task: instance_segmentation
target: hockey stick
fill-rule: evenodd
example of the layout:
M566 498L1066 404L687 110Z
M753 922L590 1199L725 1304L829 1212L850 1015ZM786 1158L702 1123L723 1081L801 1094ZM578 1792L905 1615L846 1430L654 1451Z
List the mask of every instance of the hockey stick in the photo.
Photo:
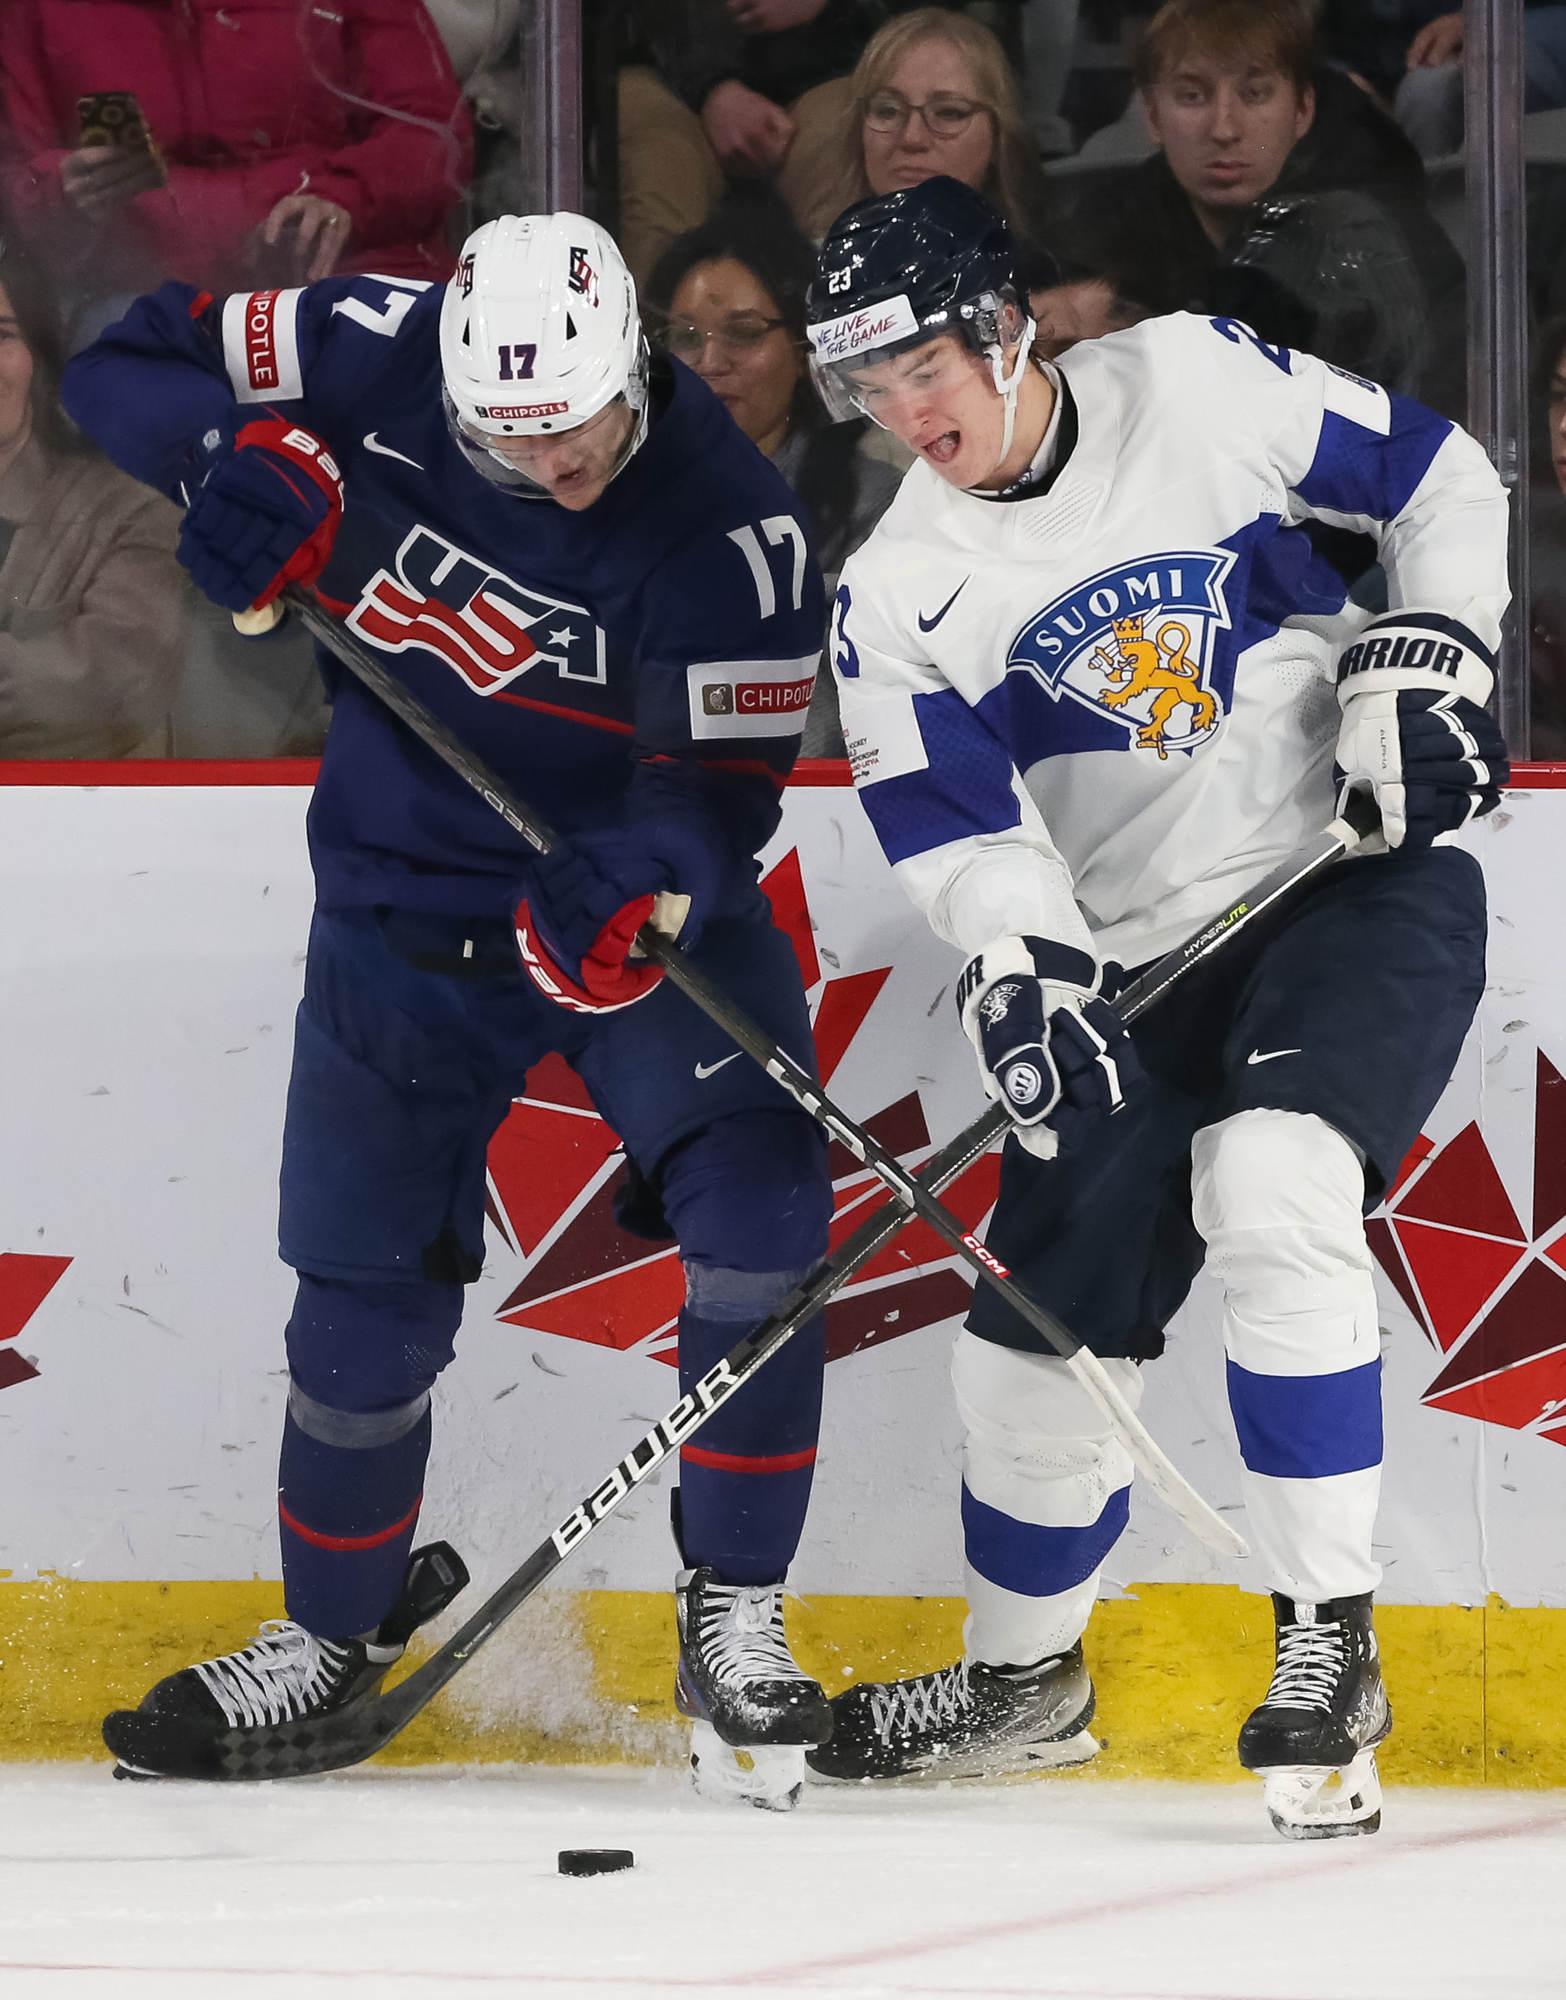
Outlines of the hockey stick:
M891 1154L829 1099L806 1069L747 1016L661 932L645 923L637 934L637 945L698 1008L761 1066L792 1099L819 1122L986 1281L1069 1367L1121 1440L1148 1485L1196 1538L1221 1555L1247 1554L1245 1542L1188 1483L1145 1428L1099 1359L1057 1318L1014 1282L1009 1269ZM376 695L537 852L547 852L556 840L549 826L373 655L372 651L310 593L291 586L281 596L315 638Z
M911 1218L901 1203L889 1198L758 1327L743 1338L704 1375L432 1656L392 1689L349 1711L279 1724L257 1741L254 1732L228 1731L218 1744L221 1776L231 1782L326 1772L356 1764L388 1745L601 1522L708 1421L858 1269L889 1243ZM1335 822L1183 946L1164 957L1120 995L1116 1008L1128 1025L1143 1015L1176 982L1361 844L1371 828L1355 819ZM935 1195L988 1151L1011 1122L1003 1107L994 1104L927 1163L917 1178Z
M1062 1358L1114 1428L1150 1487L1196 1537L1220 1554L1248 1553L1243 1539L1196 1492L1157 1445L1100 1362L1067 1327L1012 1280L1010 1272L931 1192L823 1093L808 1071L746 1016L660 932L644 924L637 943L683 993L887 1186L893 1195L964 1259ZM282 594L308 629L537 852L547 852L555 839L547 825L378 661L372 652L311 594L291 587Z

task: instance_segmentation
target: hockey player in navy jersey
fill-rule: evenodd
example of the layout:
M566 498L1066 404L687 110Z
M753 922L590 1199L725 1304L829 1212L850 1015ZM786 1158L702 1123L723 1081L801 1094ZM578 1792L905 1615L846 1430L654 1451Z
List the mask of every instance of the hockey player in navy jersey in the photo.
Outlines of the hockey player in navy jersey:
M989 1247L1102 1358L1129 1400L1204 1256L1223 1282L1228 1383L1251 1533L1276 1613L1276 1673L1239 1737L1240 1762L1262 1775L1275 1826L1299 1837L1373 1831L1380 1819L1373 1751L1391 1726L1372 1624L1381 1428L1377 1309L1361 1212L1383 1192L1451 1072L1484 981L1485 906L1480 868L1448 836L1497 801L1507 756L1485 707L1507 588L1505 495L1476 442L1432 412L1225 321L1175 315L1069 350L1055 367L1035 357L1003 222L969 189L940 178L848 209L824 242L809 306L816 380L837 409L868 412L917 454L893 507L842 573L831 649L860 800L903 887L967 961L955 990L985 1087L1013 1116ZM931 1675L838 1696L832 1740L808 1759L828 1775L958 1774L1075 1761L1091 1754L1093 1693L1080 1646L1104 1561L1127 1523L1131 1460L1063 1364L981 1284L953 1363L967 1439L962 1505L969 1612L964 1659ZM1145 1016L1132 1043L1105 1000L1114 980L1194 933L1330 820L1343 784L1375 794L1385 848L1332 870L1285 919ZM1379 556L1391 610L1371 617L1346 589Z
M430 1397L482 1261L486 1146L534 1062L557 1050L575 1067L639 1171L652 1226L679 1239L686 1280L678 1363L688 1386L789 1291L825 1250L830 1194L820 1131L632 947L642 921L656 921L803 1063L812 1050L799 968L759 889L755 855L772 832L806 715L824 615L820 578L788 489L692 373L647 353L630 277L608 235L579 215L492 221L468 240L449 286L355 276L219 301L172 283L138 302L68 369L67 406L116 463L186 506L180 556L207 595L237 611L310 583L425 704L565 836L539 860L364 688L322 656L335 711L308 825L317 892L282 1150L280 1250L298 1273L278 1501L287 1616L236 1652L175 1674L104 1726L122 1765L158 1775L219 1776L216 1740L369 1698L435 1592L410 1555L430 1443ZM831 1716L784 1642L780 1586L804 1521L815 1455L823 1362L819 1320L684 1448L676 1514L680 1708L694 1719L697 1785L771 1805L790 1804Z

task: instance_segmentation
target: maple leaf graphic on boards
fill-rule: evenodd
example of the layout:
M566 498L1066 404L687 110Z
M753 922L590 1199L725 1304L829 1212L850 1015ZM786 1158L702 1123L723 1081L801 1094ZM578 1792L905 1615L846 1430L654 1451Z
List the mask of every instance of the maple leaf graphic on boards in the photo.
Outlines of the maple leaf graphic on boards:
M0 1343L9 1343L18 1337L73 1260L69 1257L9 1252L0 1253ZM12 1346L0 1344L0 1391L38 1376L39 1368Z
M552 1055L529 1072L527 1098L516 1102L491 1144L488 1159L490 1221L525 1266L524 1275L499 1308L497 1317L519 1327L675 1361L677 1317L685 1292L677 1247L652 1245L619 1229L612 1214L613 1191L624 1161L618 1139L594 1112L584 1086L563 1060ZM965 1312L972 1287L948 1247L923 1223L913 1222L857 1273L826 1307L826 1342L829 1361ZM891 968L826 978L817 953L797 851L791 851L763 880L777 924L793 942L810 1004L820 1078L826 1085L860 1032ZM880 1181L834 1141L828 1153L835 1197L830 1243L834 1250L885 1197ZM861 1122L883 1146L914 1168L933 1151L920 1098L914 1090ZM976 1230L994 1205L1000 1159L993 1153L978 1161L942 1197L967 1229Z
M1471 1123L1439 1149L1422 1135L1413 1147L1381 1209L1367 1223L1372 1251L1445 1363L1421 1398L1427 1405L1566 1443L1566 1080L1541 1050L1537 1057L1531 1227L1523 1228L1476 1124Z

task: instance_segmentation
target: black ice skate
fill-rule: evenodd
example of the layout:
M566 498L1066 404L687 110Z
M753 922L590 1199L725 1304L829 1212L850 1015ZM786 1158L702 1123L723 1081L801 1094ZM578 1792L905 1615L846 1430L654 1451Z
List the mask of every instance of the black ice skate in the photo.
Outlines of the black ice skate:
M734 1586L718 1583L711 1568L683 1569L676 1578L676 1606L680 1645L675 1697L680 1712L694 1720L691 1763L696 1789L710 1796L742 1799L769 1809L786 1810L796 1803L803 1785L805 1747L822 1743L832 1730L831 1709L823 1690L800 1669L789 1651L782 1618L783 1586Z
M1277 1662L1268 1695L1243 1724L1237 1747L1241 1764L1264 1778L1264 1796L1274 1827L1288 1838L1305 1839L1371 1834L1379 1829L1381 1798L1374 1751L1390 1732L1392 1717L1381 1675L1370 1593L1314 1604L1295 1601L1274 1593Z
M436 1543L412 1553L400 1600L373 1636L325 1639L286 1619L264 1621L256 1639L243 1650L186 1668L158 1682L136 1710L111 1712L103 1724L103 1739L118 1761L116 1775L220 1781L258 1780L295 1775L300 1762L290 1743L291 1727L339 1716L350 1723L355 1710L372 1700L386 1672L401 1657L411 1633L451 1602L469 1580L466 1567L447 1543Z
M861 1683L832 1700L833 1727L830 1741L807 1757L811 1769L821 1776L843 1780L916 1777L981 1777L1084 1763L1096 1754L1099 1746L1087 1729L1094 1713L1095 1693L1078 1642L1067 1652L1020 1671L964 1659L932 1673L896 1683Z

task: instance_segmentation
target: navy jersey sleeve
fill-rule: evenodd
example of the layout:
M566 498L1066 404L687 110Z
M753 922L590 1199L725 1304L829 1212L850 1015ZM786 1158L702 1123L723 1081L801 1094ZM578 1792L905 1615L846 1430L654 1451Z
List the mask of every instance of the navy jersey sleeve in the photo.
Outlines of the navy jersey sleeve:
M119 468L182 504L192 457L213 432L230 436L251 417L274 413L309 426L313 393L379 364L428 281L356 276L327 279L309 287L234 294L222 300L172 281L134 302L128 312L66 366L61 397L70 416Z
M823 579L797 514L777 509L779 493L768 481L759 504L771 510L733 527L717 522L660 565L647 586L637 671L636 754L640 769L637 788L700 800L720 819L729 840L753 856L779 823L780 794L797 757L818 665L825 614Z

